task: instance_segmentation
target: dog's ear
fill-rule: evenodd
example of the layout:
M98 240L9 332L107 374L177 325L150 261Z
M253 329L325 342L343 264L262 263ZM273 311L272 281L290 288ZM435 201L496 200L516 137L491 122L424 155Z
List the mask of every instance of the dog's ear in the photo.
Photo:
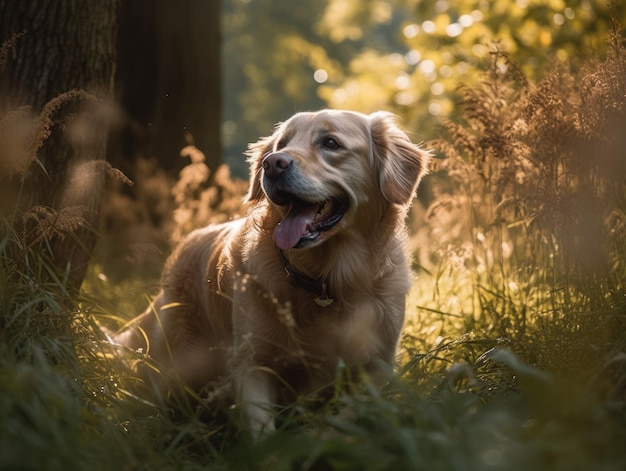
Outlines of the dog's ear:
M370 115L370 130L373 143L374 164L379 176L379 182L381 193L389 203L403 205L409 204L414 196L418 183L427 170L430 154L411 142L407 135L397 127L397 118L389 112L377 112Z
M254 202L260 200L264 195L261 184L262 174L262 163L265 156L273 150L276 133L273 134L273 135L259 139L256 143L250 144L246 153L250 167L250 180L249 189L245 201L248 202Z

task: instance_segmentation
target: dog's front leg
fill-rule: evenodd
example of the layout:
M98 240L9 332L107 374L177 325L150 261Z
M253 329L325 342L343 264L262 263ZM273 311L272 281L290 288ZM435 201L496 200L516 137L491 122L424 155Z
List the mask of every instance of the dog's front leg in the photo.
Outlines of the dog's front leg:
M245 425L254 440L265 434L272 433L275 429L273 406L276 399L276 389L271 372L261 367L249 367L242 370L236 380L238 403L241 408Z

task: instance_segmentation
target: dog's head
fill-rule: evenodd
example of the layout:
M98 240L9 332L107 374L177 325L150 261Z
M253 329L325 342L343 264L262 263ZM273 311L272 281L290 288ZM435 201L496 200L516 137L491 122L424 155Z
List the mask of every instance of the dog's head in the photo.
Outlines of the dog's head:
M369 115L345 111L324 110L317 112L299 113L277 126L274 133L250 146L251 182L247 201L258 202L266 198L281 219L274 231L275 244L282 250L306 248L318 245L357 221L364 221L369 213L373 216L392 206L406 207L410 204L419 181L426 170L429 154L412 143L397 126L394 116L388 113L380 112Z

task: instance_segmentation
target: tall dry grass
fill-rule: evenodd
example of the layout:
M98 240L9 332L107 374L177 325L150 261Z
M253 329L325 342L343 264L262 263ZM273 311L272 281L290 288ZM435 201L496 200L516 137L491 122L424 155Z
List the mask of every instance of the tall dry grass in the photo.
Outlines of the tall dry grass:
M421 276L424 284L416 287L415 303L421 305L407 331L424 346L457 339L457 342L477 341L507 346L532 365L581 377L586 381L603 383L609 393L623 393L625 374L623 359L626 321L626 155L623 150L626 143L626 57L622 38L615 29L609 40L611 46L605 60L582 64L558 64L537 84L530 83L507 55L494 49L481 85L473 88L463 87L462 123L443 122L444 137L431 143L442 155L430 180L435 198L426 215L427 225L418 229L415 245L428 248L419 252L417 257L430 274Z

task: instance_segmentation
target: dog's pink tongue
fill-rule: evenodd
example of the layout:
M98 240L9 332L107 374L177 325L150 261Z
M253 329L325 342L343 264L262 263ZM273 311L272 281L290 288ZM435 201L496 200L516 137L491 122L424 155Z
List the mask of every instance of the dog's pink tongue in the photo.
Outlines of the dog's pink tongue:
M274 239L278 248L285 250L293 248L298 242L308 231L307 226L312 223L317 213L318 208L314 205L292 204L283 220L276 227L274 233Z

